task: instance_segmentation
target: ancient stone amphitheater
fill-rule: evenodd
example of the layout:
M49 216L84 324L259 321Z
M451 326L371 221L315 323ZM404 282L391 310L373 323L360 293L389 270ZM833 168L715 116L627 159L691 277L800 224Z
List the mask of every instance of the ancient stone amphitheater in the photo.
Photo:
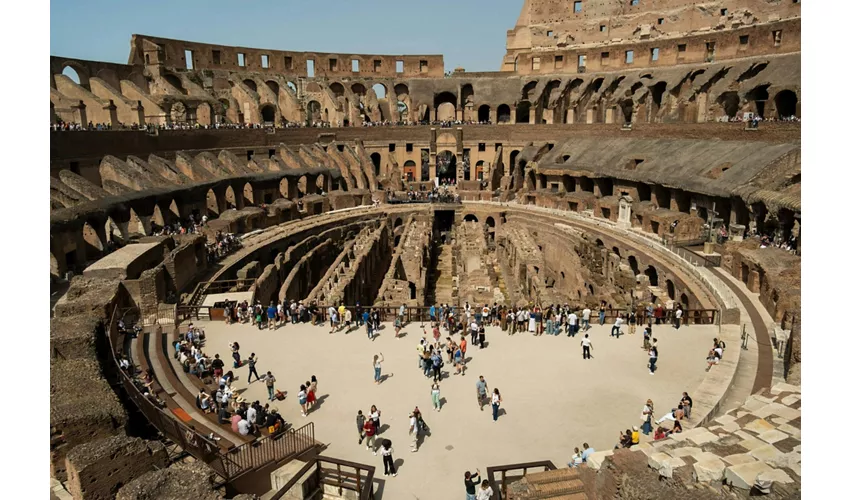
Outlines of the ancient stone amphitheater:
M215 394L214 380L184 373L173 349L190 324L211 326L224 319L223 299L238 297L265 306L283 301L317 305L320 323L329 305L372 306L389 328L404 303L404 323L425 322L431 304L516 307L558 304L606 310L605 324L634 310L642 323L647 304L661 305L666 318L680 305L684 324L714 329L727 346L721 362L689 394L699 402L681 434L609 452L620 426L610 426L611 445L599 446L580 467L566 468L571 449L530 462L485 464L498 499L615 499L744 497L793 498L800 496L800 271L801 267L800 6L796 0L734 0L696 4L682 0L557 1L525 0L498 73L447 72L441 56L308 53L232 47L132 34L127 65L51 56L51 494L58 498L90 499L197 498L409 498L376 478L375 465L343 460L322 439L330 430L299 420L279 435L240 435L194 404L200 388ZM487 330L492 340L506 335L498 325ZM458 487L463 468L445 480ZM417 498L446 498L426 490Z

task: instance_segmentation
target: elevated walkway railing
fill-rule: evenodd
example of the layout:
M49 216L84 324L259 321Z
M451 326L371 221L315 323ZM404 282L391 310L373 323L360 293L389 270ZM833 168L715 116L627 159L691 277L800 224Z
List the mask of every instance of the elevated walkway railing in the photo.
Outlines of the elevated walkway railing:
M319 492L323 492L326 486L333 487L340 498L352 498L351 494L344 494L344 491L353 492L357 500L374 500L373 482L375 467L320 455L308 461L283 487L281 487L269 500L281 500L307 475L307 479L302 482L307 486L303 498L311 498Z
M496 493L495 500L510 500L508 492L508 485L512 482L519 480L527 475L530 469L533 472L543 472L558 469L552 462L547 460L506 465L499 466L487 467L486 472L488 481ZM520 471L521 475L512 474ZM535 469L543 469L541 471Z

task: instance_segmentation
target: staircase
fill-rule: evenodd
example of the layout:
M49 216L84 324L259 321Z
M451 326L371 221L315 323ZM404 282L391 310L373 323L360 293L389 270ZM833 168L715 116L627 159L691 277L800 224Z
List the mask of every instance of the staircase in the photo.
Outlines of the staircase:
M509 493L508 498L518 500L546 499L553 500L583 500L587 498L584 492L584 485L576 469L566 468L528 474L518 481L511 483L508 488Z

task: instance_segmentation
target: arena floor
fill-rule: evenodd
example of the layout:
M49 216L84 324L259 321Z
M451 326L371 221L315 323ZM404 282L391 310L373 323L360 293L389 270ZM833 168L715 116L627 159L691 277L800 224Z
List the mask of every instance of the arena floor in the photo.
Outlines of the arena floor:
M287 421L297 427L313 420L317 439L329 446L323 454L376 466L377 498L392 499L463 498L463 472L489 466L549 459L559 467L566 466L575 447L587 442L598 451L614 447L619 431L639 423L639 416L647 397L655 402L656 418L677 404L682 391L694 392L705 374L705 355L718 331L715 326L689 326L677 331L665 325L654 328L659 350L658 368L654 377L648 373L648 356L642 349L642 328L636 334L610 338L610 325L590 329L594 359L583 361L578 337L539 336L523 333L511 337L497 328L488 329L486 350L469 345L466 376L449 375L440 385L444 406L441 412L431 410L430 382L417 367L416 346L423 334L419 322L405 326L402 339L395 339L391 323L385 323L376 340L368 341L364 327L347 334L329 334L326 327L292 324L270 332L246 325L227 325L222 322L202 322L207 335L205 352L211 356L217 353L230 365L229 342L239 341L244 360L253 352L258 354L257 369L262 374L271 369L277 380L276 388L288 391L287 400L273 403ZM383 433L378 437L392 439L398 476L384 478L381 459L357 445L356 410L367 413L372 403L381 410ZM484 375L490 389L499 388L503 398L503 413L494 424L490 408L479 411L474 388L479 375ZM418 405L432 434L423 438L419 452L411 454L407 414ZM298 387L313 375L317 375L319 406L305 418L301 416L297 398ZM247 384L248 367L241 367L232 386L250 400L268 400L264 383ZM383 373L389 376L380 386L373 383L372 356L380 352L384 354Z

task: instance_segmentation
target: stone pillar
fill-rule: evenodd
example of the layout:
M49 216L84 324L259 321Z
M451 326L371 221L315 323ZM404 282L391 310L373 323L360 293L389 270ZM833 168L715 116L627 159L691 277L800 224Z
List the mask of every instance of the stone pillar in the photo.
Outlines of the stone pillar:
M588 109L586 112L586 123L589 124L593 124L594 122L594 109Z
M631 226L631 206L633 201L631 197L627 195L620 197L619 204L619 209L618 214L617 225L621 227L628 228Z
M567 110L567 119L566 123L569 124L573 124L575 120L575 111L572 107Z

